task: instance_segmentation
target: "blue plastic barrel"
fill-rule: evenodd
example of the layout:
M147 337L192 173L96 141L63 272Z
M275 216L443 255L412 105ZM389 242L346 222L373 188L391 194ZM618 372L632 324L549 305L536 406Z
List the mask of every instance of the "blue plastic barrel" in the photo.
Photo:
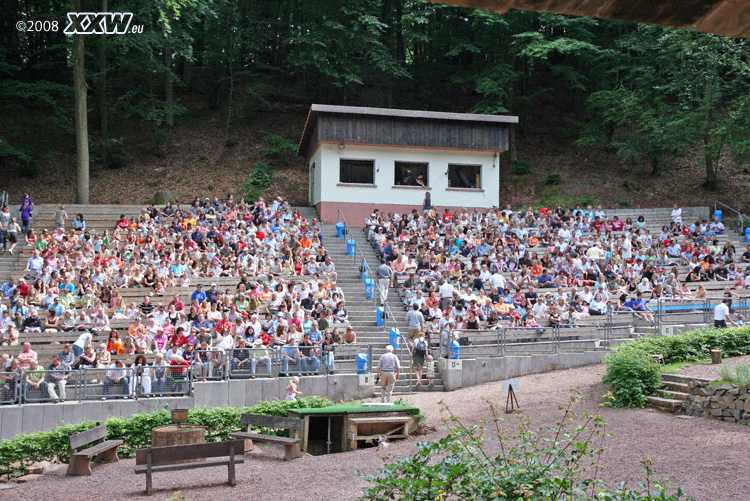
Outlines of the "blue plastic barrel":
M368 358L366 353L358 353L356 356L356 362L357 374L367 374L367 368Z
M347 255L351 256L355 254L355 249L356 241L352 239L346 241L347 247Z
M714 213L714 218L718 219L719 222L723 222L722 219L722 215L723 215L721 210L715 210Z
M382 307L378 307L376 311L377 317L376 321L376 325L380 327L384 326L384 320L383 309Z
M340 222L335 225L335 226L337 230L337 237L340 238L344 238L344 231L345 227L344 223Z
M368 270L369 272L368 266L364 262L360 265L359 274L359 278L362 279L367 279L368 277Z
M457 340L453 340L450 344L450 349L449 358L452 359L460 359L460 345Z
M374 289L375 284L373 279L366 279L365 282L365 295L368 299L369 298L373 297Z
M750 228L745 228L745 242L750 243Z
M390 345L394 347L394 349L399 349L400 347L400 330L396 328L391 328L390 331L389 337Z

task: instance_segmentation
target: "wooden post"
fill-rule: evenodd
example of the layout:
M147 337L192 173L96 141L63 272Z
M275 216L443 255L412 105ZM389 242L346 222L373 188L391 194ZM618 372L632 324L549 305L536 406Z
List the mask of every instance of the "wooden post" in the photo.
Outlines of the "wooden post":
M152 450L151 446L147 446L147 460L146 483L146 492L149 497L152 493Z
M717 349L713 349L715 350L711 350L711 356L712 364L721 364L722 362L722 351Z

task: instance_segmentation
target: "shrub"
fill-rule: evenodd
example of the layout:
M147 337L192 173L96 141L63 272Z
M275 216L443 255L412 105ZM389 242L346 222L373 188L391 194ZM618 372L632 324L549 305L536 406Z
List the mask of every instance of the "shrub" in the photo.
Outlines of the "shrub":
M645 401L645 396L655 390L657 386L653 386L653 376L645 364L645 360L653 364L650 358L651 354L663 354L665 364L696 361L710 357L711 350L720 349L725 357L734 357L750 354L750 325L738 328L724 329L701 329L671 336L641 338L616 347L605 361L608 370L602 381L611 383L614 391L612 406L641 406ZM629 369L628 363L634 364L635 368Z
M605 360L607 370L603 382L612 384L614 396L610 404L616 407L643 407L646 402L646 396L654 392L661 385L661 373L658 365L647 354L639 353L614 353Z
M269 165L263 162L255 162L253 170L248 175L244 181L239 186L237 195L242 198L248 203L254 202L260 197L262 190L268 187L272 183L273 175L273 168Z
M497 406L490 404L492 418L482 426L465 426L459 417L450 414L447 436L436 442L423 441L417 443L418 450L414 455L398 459L388 458L385 466L375 475L358 474L371 484L363 489L362 500L383 501L397 499L421 500L456 499L512 500L539 499L577 499L636 500L656 499L670 501L686 499L679 488L671 495L659 482L651 482L650 460L644 462L647 481L634 488L622 482L616 490L610 490L604 481L596 477L598 458L605 450L600 444L605 426L601 417L584 414L578 416L568 405L556 427L535 429L530 428L530 418L516 415L516 421L507 431L504 425L510 419L497 417ZM499 452L490 452L488 441L500 442Z
M78 433L94 427L95 423L91 421L73 425L65 425L46 432L20 435L12 439L0 442L0 475L21 473L24 467L42 460L66 462L69 460L69 445L68 432ZM240 415L248 412L257 414L285 416L288 410L294 408L315 408L333 405L329 399L322 397L303 397L295 401L268 401L249 408L237 408L229 407L209 409L191 409L188 414L188 423L206 426L206 442L227 440L230 433L245 429L240 422ZM107 421L109 439L120 439L124 442L118 451L121 457L134 456L137 449L143 448L151 443L151 428L171 423L171 414L166 409L151 413L140 413L127 418L112 418ZM264 432L264 428L259 428L259 432Z
M263 140L269 145L263 149L264 154L273 157L278 157L287 154L295 153L297 149L297 143L293 140L284 137L280 135L261 130L260 132L263 136Z
M724 365L720 368L720 376L722 380L731 382L739 385L740 386L750 386L750 364L737 364L736 366Z
M632 205L632 200L629 198L623 198L619 200L618 199L618 204L622 207L631 207Z
M560 185L562 182L562 176L560 173L552 172L548 172L545 177L544 182L545 184L550 185Z
M521 161L516 161L511 164L510 168L512 173L516 175L524 175L530 173L530 166L529 162Z

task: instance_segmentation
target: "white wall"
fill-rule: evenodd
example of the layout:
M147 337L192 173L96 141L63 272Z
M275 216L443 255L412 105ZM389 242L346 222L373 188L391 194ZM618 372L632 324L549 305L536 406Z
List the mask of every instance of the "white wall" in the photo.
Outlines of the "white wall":
M322 178L321 153L321 148L318 148L308 161L309 179L309 199L310 205L314 205L321 201L321 182Z
M499 205L499 168L497 159L493 159L493 152L479 151L466 151L366 146L346 144L342 150L335 144L322 144L307 163L316 163L316 171L320 171L320 179L315 172L316 191L320 186L320 198L313 199L313 203L321 202L347 202L369 204L388 204L421 205L424 197L425 189L394 187L394 161L421 162L429 163L428 179L433 206L468 207L488 207ZM339 158L362 159L370 159L375 161L375 187L341 186L339 182ZM448 177L446 173L449 163L482 164L481 179L482 191L470 190L446 191L448 187Z

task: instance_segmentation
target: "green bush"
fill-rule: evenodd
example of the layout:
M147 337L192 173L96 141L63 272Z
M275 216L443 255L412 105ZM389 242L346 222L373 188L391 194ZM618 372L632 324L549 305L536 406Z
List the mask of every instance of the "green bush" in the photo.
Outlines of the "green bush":
M548 172L545 177L544 182L544 184L551 185L560 185L562 182L562 176L560 173L552 172Z
M614 395L610 405L618 407L643 407L646 402L646 396L654 392L661 385L661 375L658 364L645 354L639 353L614 353L606 358L607 371L603 381L612 385Z
M623 198L618 200L618 204L622 207L631 207L632 205L632 200L629 198Z
M42 460L66 462L69 460L69 445L68 432L78 433L96 426L93 421L72 425L65 425L46 432L20 435L12 439L0 442L0 475L21 473L24 467ZM326 407L333 404L329 399L322 397L303 397L295 401L284 401L280 400L268 401L249 408L237 408L229 407L209 409L191 409L188 414L188 423L206 426L206 442L227 440L230 433L245 429L240 422L240 414L247 413L281 416L285 416L289 409ZM171 424L171 413L165 409L149 414L145 413L137 414L127 418L112 418L106 421L108 428L108 439L119 439L124 441L118 452L121 457L134 456L137 449L151 445L151 428ZM262 433L281 433L259 428Z
M373 476L356 472L371 485L364 488L361 500L384 501L403 499L422 501L445 499L500 500L551 500L555 499L650 500L676 501L686 499L679 488L671 495L660 482L651 480L650 460L645 462L646 482L633 487L621 482L616 490L611 490L597 475L598 458L605 450L600 444L605 426L601 417L584 414L578 416L568 405L556 427L535 429L530 427L530 418L516 415L517 421L509 428L504 425L508 418L498 418L496 405L491 405L492 418L482 426L465 426L457 416L450 415L447 436L436 442L423 441L417 443L418 450L414 455L403 458L387 458L384 468ZM500 448L487 446L490 441L500 442Z
M516 161L511 164L510 168L512 173L516 175L524 175L530 173L530 166L529 162L521 161Z
M671 336L641 338L616 347L605 361L607 372L602 381L611 383L614 391L612 406L641 406L645 401L645 396L654 391L658 387L653 384L654 377L646 361L652 364L650 354L663 354L665 365L683 362L693 362L710 357L711 350L720 349L725 357L734 357L750 354L750 325L738 328L722 329L707 328ZM634 368L629 368L627 364L633 364Z
M254 202L262 195L262 190L271 185L273 178L273 168L269 165L263 162L255 162L253 170L248 175L244 181L240 185L238 189L237 195L242 198L248 203Z
M287 154L293 154L297 149L297 143L293 140L280 135L261 130L260 132L263 136L263 140L269 145L263 149L264 154L273 157L278 157Z
M750 364L738 364L734 367L726 364L720 368L720 376L723 381L728 381L736 384L740 386L750 386Z

